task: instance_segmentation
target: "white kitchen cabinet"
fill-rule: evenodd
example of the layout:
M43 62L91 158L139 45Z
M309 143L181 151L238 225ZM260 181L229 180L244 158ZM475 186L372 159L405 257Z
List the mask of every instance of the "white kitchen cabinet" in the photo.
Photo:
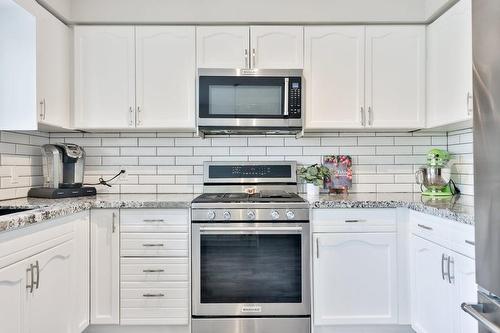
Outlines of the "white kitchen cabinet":
M306 99L305 130L350 129L413 129L425 127L425 26L319 26L305 28L305 58L304 75L306 82Z
M73 277L74 307L74 319L75 332L82 332L90 325L90 233L89 214L87 213L81 218L75 221L75 255Z
M468 302L477 303L477 288L475 280L475 261L472 259L462 255L456 254L452 254L452 261L451 270L453 286L452 301L454 333L473 333L478 331L478 322L468 314L461 310L461 305L464 302Z
M195 125L196 100L195 87L196 83L195 48L195 27L161 27L145 26L136 28L136 52L137 66L136 70L137 80L136 84L137 112L137 127L143 128L194 129Z
M133 26L76 26L74 40L75 45L74 64L74 124L76 128L101 129L105 128L120 129L135 128L135 43Z
M251 63L253 68L264 69L288 69L303 68L304 62L304 28L301 26L250 26L251 53Z
M366 98L367 124L369 128L384 129L399 128L416 129L425 127L425 67L426 61L425 26L366 26Z
M451 288L445 274L446 269L446 250L433 242L428 241L417 236L412 235L411 240L411 255L412 266L410 275L412 279L411 291L412 305L412 328L418 333L432 333L437 332L441 333L452 332L453 324L451 302Z
M120 251L119 214L119 210L115 209L95 209L91 211L90 247L91 246L90 258L91 268L90 280L91 296L91 307L90 320L91 324L119 324L119 302L120 298L119 291Z
M208 26L197 28L197 68L247 68L270 69L289 69L302 68L304 56L303 35L303 26L298 26Z
M70 128L70 40L71 32L70 28L65 25L50 13L35 2L37 8L36 12L37 24L37 87L38 117L39 124L43 130L43 126L63 128Z
M461 0L434 22L427 27L427 127L433 127L442 126L465 121L472 119L472 35L471 0Z
M364 59L365 49L365 26L318 26L318 27L305 27L305 61L304 72L306 94L305 129L364 128L364 117L365 95L364 91L365 81Z
M313 238L315 245L313 265L314 285L314 324L318 326L328 325L397 324L398 318L397 233L342 233L322 234L316 233Z
M28 309L29 319L27 322L27 332L31 333L44 332L70 332L74 329L72 311L72 307L68 305L73 298L73 294L72 263L75 259L75 241L71 240L39 254L33 258L36 268L33 282L35 286L33 293L28 294Z
M197 47L197 64L198 68L249 68L250 64L250 53L249 26L206 26L204 27L197 27L196 31Z
M22 333L26 332L26 326L28 318L27 309L28 294L29 292L26 287L28 282L27 281L28 276L27 271L29 264L28 260L24 260L0 269L0 295L3 295L0 298L0 320L2 331L12 333Z

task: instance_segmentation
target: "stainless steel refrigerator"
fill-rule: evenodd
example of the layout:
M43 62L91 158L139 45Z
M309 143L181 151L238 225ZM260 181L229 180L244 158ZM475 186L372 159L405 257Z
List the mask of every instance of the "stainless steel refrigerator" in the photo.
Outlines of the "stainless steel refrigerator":
M484 333L489 332L500 333L500 276L500 0L472 0L473 63L474 93L474 159L475 181L475 221L476 255L476 279L479 286L478 304L463 304L462 308L479 321L479 332Z

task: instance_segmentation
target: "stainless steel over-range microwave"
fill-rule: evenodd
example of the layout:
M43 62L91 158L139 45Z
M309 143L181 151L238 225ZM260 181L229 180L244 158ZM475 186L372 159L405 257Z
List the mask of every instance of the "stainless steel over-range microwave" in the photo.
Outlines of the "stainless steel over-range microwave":
M198 74L198 127L201 132L209 134L259 134L263 133L274 134L290 134L300 132L302 128L302 106L303 86L302 70L223 69L200 69Z

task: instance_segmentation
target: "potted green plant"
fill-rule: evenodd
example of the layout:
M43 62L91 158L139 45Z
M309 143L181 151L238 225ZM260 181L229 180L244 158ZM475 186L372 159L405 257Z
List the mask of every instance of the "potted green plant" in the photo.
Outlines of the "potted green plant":
M299 168L298 172L299 178L306 182L306 188L307 196L308 200L314 200L319 197L319 193L320 187L324 185L324 181L330 177L330 172L328 168L322 165L318 164L314 164L309 166Z

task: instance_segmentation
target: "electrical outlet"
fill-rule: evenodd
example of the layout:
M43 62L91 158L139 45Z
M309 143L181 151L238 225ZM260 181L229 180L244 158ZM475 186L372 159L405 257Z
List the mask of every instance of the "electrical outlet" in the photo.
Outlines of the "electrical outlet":
M10 183L11 185L15 185L19 184L19 178L17 174L16 169L15 167L11 167L10 174Z
M121 183L125 183L128 182L129 179L128 174L127 172L123 173L119 176L119 179ZM126 168L124 166L120 166L120 170L126 170Z

